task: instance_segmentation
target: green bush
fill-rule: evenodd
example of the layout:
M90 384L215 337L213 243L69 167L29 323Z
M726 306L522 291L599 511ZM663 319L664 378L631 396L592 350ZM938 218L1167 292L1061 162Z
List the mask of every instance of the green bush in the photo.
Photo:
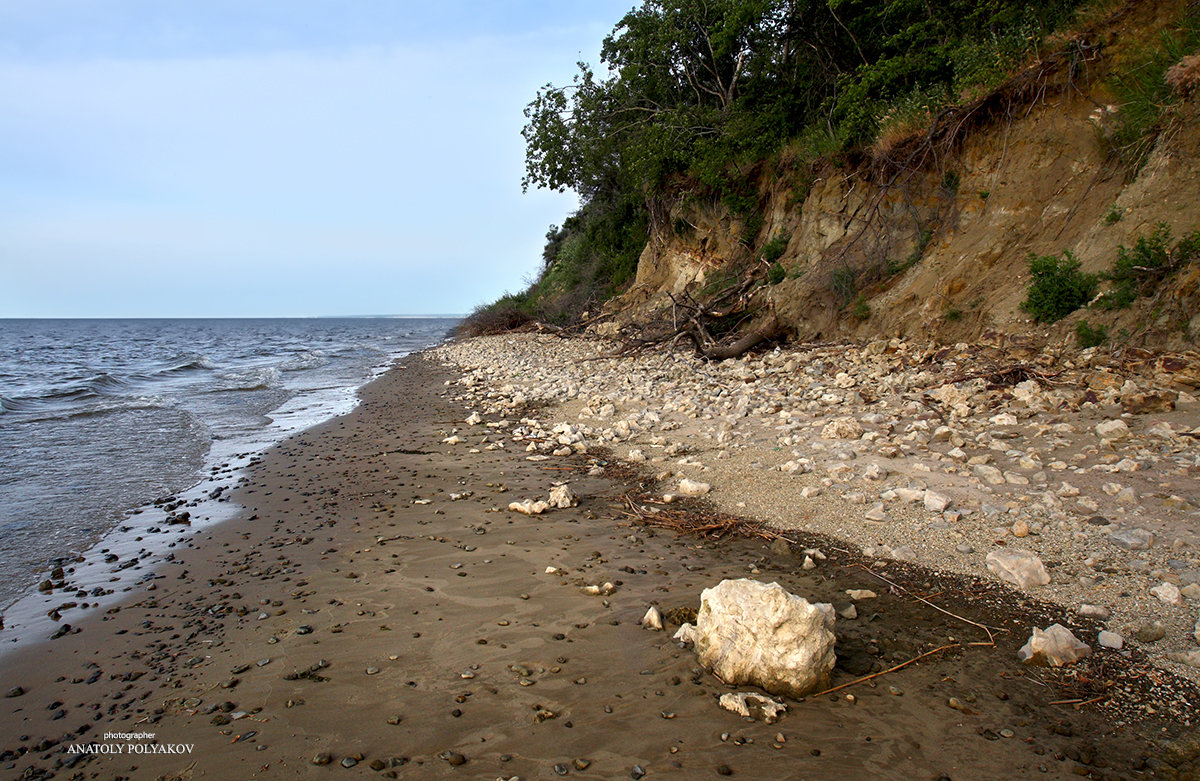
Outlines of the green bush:
M857 275L853 269L846 265L834 270L832 274L830 283L831 291L837 299L839 306L844 306L853 299L857 291Z
M944 314L944 320L947 322L957 322L961 320L963 316L962 310L955 308L948 308Z
M1193 4L1184 14L1176 31L1164 31L1156 44L1147 45L1118 67L1109 77L1109 83L1120 107L1116 129L1110 140L1112 151L1135 173L1144 164L1160 133L1167 128L1179 97L1171 91L1164 77L1167 70L1184 56L1194 51L1200 42L1200 15Z
M760 252L762 260L766 263L771 264L778 260L784 253L788 243L788 237L784 234L778 234L764 244Z
M1138 297L1152 294L1164 279L1183 265L1200 257L1200 230L1191 233L1172 246L1172 235L1167 223L1158 223L1150 235L1137 238L1132 250L1123 245L1118 248L1118 256L1111 271L1104 274L1104 278L1114 284L1095 304L1104 309L1117 309L1129 307Z
M775 262L769 266L767 277L769 284L773 286L779 284L786 278L787 274L782 264Z
M1029 266L1032 279L1026 300L1020 305L1023 310L1033 315L1037 322L1055 322L1088 303L1095 293L1098 286L1098 277L1093 274L1086 274L1080 271L1080 262L1067 250L1062 257L1030 255Z
M1079 346L1084 349L1099 346L1108 340L1107 326L1100 325L1093 328L1086 320L1080 320L1076 326L1076 335Z
M870 317L871 311L867 302L865 296L859 296L855 302L852 310L852 314L858 321L865 321Z
M1103 219L1106 225L1112 225L1120 221L1123 217L1123 211L1113 204Z

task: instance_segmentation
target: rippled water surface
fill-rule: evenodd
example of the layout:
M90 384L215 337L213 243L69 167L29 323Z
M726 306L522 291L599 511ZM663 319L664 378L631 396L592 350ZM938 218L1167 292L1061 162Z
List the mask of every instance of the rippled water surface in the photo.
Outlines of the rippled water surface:
M53 560L85 549L114 527L131 509L194 484L209 458L261 450L287 434L353 408L356 389L401 355L441 341L456 321L437 318L349 318L337 319L145 320L0 320L0 608L28 590Z

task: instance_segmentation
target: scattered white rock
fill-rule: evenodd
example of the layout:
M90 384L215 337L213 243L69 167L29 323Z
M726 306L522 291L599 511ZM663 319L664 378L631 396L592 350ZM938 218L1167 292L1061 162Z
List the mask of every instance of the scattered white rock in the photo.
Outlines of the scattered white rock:
M821 434L822 439L859 439L862 435L863 431L862 427L856 419L852 417L839 417L831 421L823 427Z
M673 639L685 645L692 645L695 641L695 626L689 623L683 623L673 636Z
M832 606L823 603L815 604L788 592L776 583L766 584L748 579L725 580L702 592L696 630L695 646L700 662L726 683L755 685L769 692L798 698L826 685L836 660L834 653L835 637L833 631L835 616Z
M513 502L508 505L508 510L518 512L527 515L539 515L545 512L550 506L546 501L526 499L518 502Z
M661 612L658 607L651 605L648 609L640 621L641 626L645 629L656 631L663 631L663 618Z
M1001 485L1006 482L1003 474L1001 470L995 467L983 464L977 464L972 467L973 472L978 478L991 485Z
M943 512L949 507L951 500L949 496L932 490L926 490L923 499L924 505L926 509L932 512Z
M711 484L697 481L685 478L679 482L677 491L679 495L690 497L696 497L706 495L711 489Z
M549 506L556 508L563 509L577 506L579 503L579 497L571 488L568 483L552 485L549 496Z
M1106 630L1101 630L1098 634L1097 642L1100 646L1114 650L1121 650L1124 645L1124 639L1120 634Z
M1025 663L1046 665L1057 667L1071 664L1091 654L1091 648L1079 640L1065 627L1059 624L1053 624L1044 631L1035 627L1029 640L1018 652L1018 657Z
M1168 582L1163 582L1158 586L1150 589L1150 592L1165 604L1176 606L1183 604L1183 598L1179 588L1175 584Z
M1023 589L1046 585L1050 582L1050 577L1041 559L1031 551L1020 549L1002 549L988 553L985 560L987 568L999 579Z
M1146 550L1152 547L1155 541L1154 534L1142 528L1134 528L1115 531L1108 535L1109 540L1116 546L1128 551Z
M469 425L475 426L480 424L484 421L482 417L477 411L473 411L466 419L465 422Z
M443 444L454 445L460 444L463 440L458 435L453 435L443 439L442 442Z
M1083 603L1077 613L1082 617L1094 618L1101 620L1107 620L1110 616L1110 610L1103 606Z
M877 598L877 594L873 591L868 589L850 589L845 592L852 600L858 601Z
M780 700L755 692L723 693L719 699L719 705L724 709L745 717L771 724L777 722L788 710L787 705Z
M1096 435L1104 439L1123 439L1129 435L1129 429L1127 424L1122 420L1118 419L1114 419L1097 424L1095 428Z
M886 479L889 473L887 469L877 464L869 464L864 470L863 475L864 479L874 481L881 481Z

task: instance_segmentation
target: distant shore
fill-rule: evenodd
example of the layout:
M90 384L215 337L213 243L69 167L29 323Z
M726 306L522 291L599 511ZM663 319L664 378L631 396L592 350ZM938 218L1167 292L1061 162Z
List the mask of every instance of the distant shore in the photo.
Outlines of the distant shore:
M1078 768L1122 777L1159 762L1191 763L1140 738L1165 724L1147 716L1119 726L1097 705L1074 708L1051 702L1089 699L1080 679L1043 672L1031 679L1015 658L1031 624L1070 618L1054 606L868 554L831 536L797 529L788 545L755 538L708 542L644 524L627 504L655 510L631 468L613 459L623 446L609 440L539 446L570 404L545 418L524 405L540 401L535 376L515 377L490 354L504 339L415 354L361 391L362 403L353 412L296 435L268 452L233 498L245 508L237 518L198 533L158 574L119 604L77 623L79 631L23 649L5 664L6 698L0 701L0 768L10 777L240 778L321 777L343 770L401 778L712 777L777 778L784 769L810 777L1070 777ZM718 707L714 697L731 689L697 667L695 654L672 641L673 619L698 606L700 590L736 576L776 582L809 599L831 602L839 610L836 685L884 670L948 642L987 642L987 634L965 619L1001 629L991 647L963 646L831 695L790 703L791 714L776 724L746 721ZM530 517L507 511L509 502L546 496L552 483L566 481L582 499L579 506ZM496 368L492 383L442 360L471 353ZM644 631L637 622L651 603L668 615L667 632ZM1111 662L1109 675L1146 675L1141 655ZM509 357L535 359L526 337L517 337ZM154 737L106 739L103 733L154 733ZM702 504L679 500L684 512L713 512ZM850 599L849 589L871 589L877 597ZM87 752L81 745L143 746ZM1171 691L1189 696L1186 681L1176 681ZM698 453L704 438L682 439ZM586 587L612 582L601 595Z

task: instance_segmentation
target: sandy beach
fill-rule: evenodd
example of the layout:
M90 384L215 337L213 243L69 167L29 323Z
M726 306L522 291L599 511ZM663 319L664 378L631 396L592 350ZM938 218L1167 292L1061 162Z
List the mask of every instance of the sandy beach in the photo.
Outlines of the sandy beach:
M0 705L0 776L7 778L247 779L354 777L495 779L580 778L1193 778L1200 747L1187 721L1197 700L1194 685L1137 651L1121 654L1102 649L1069 671L1024 667L1015 655L1033 627L1061 621L1093 639L1099 624L1059 604L968 573L938 573L811 528L738 536L735 524L721 541L675 533L663 519L729 518L753 496L662 503L653 464L627 464L601 443L542 454L520 430L540 427L533 393L508 415L463 402L462 370L424 353L409 357L365 389L356 411L294 436L253 467L233 498L245 508L238 517L198 534L123 602L101 614L66 618L78 631L7 652ZM671 634L699 605L699 592L728 577L768 581L839 610L834 686L855 685L788 703L789 713L775 724L745 719L718 707L718 695L734 690L701 668ZM563 481L581 498L579 506L528 516L507 510L509 502L541 498ZM666 631L645 630L638 622L651 604L667 614Z

